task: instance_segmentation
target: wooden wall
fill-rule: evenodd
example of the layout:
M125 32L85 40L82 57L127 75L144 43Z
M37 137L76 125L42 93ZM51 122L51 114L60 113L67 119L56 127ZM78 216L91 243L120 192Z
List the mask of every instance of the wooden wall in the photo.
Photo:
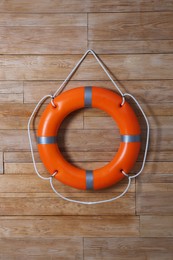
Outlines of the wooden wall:
M97 1L61 0L1 0L0 5L0 174L0 260L23 259L45 260L49 259L120 260L130 259L137 260L173 260L173 155L173 0L103 0ZM122 91L128 91L136 96L144 109L150 121L151 131L150 147L146 166L141 176L133 182L129 192L123 198L108 204L86 206L69 203L57 198L46 181L39 179L34 172L30 154L27 133L27 121L36 103L43 95L54 92L68 74L87 48L92 48L98 53L121 87ZM109 162L118 148L119 138L118 129L110 117L96 109L85 109L72 114L63 124L59 136L59 143L66 159L79 167L95 169ZM67 89L82 85L95 85L114 89L92 56L89 56L69 83ZM118 194L126 187L127 179L114 187L98 192L81 192L55 182L57 189L70 198L85 200L95 200L109 198ZM45 171L41 163L34 144L38 166L41 172L46 175ZM140 167L142 152L135 167L134 172ZM144 137L145 125L138 112Z

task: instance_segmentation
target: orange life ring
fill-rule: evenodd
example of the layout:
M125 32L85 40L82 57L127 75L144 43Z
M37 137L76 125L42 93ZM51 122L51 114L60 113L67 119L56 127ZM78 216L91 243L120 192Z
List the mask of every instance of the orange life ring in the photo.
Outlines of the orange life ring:
M133 110L127 101L121 107L122 97L112 91L98 87L79 87L67 91L57 96L54 100L55 108L51 103L47 106L41 117L38 128L38 136L37 138L39 154L43 163L51 175L57 171L55 178L65 184L78 189L92 189L97 190L111 186L125 177L121 170L127 173L132 169L137 159L141 145L140 138L140 127L136 116ZM103 167L92 171L90 170L85 170L75 167L65 160L58 147L57 140L57 133L60 126L65 117L72 112L78 109L84 108L85 107L94 107L106 111L115 121L119 128L121 136L121 140L119 148L112 161Z

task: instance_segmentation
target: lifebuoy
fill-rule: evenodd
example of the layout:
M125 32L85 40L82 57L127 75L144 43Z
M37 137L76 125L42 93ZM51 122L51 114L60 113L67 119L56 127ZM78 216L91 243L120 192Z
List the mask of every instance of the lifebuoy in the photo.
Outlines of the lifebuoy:
M140 136L140 127L136 116L133 110L127 101L121 107L122 97L115 93L107 89L93 86L94 87L80 87L69 90L61 94L54 99L55 107L50 103L46 108L41 117L38 128L37 138L39 154L43 163L51 175L56 172L55 177L56 179L65 184L78 189L92 189L96 190L105 188L111 186L125 177L121 170L127 173L132 169L137 159L141 145ZM121 140L119 148L112 161L103 167L92 171L90 170L84 170L74 166L65 160L58 147L57 140L57 133L60 126L65 117L72 112L78 109L84 108L85 107L94 107L106 111L115 121L120 129Z

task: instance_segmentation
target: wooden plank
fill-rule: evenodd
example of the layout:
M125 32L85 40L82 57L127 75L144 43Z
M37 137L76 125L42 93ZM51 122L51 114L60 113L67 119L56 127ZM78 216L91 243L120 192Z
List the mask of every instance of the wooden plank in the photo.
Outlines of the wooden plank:
M164 105L170 105L170 110L171 108L173 94L172 96L173 80L155 80L149 81L145 80L143 81L123 81L117 82L123 92L128 92L132 94L137 98L139 102L143 104L144 108L152 114L154 112L153 105L159 105L158 102L161 103L160 110L163 108L165 113L169 113L169 109L164 109ZM53 94L58 88L63 81L52 81L48 82L44 81L24 81L24 103L35 103L39 101L44 95L49 94ZM69 89L81 86L98 86L107 88L115 91L115 88L110 81L86 81L80 80L82 81L70 81L65 90L65 91Z
M88 151L111 151L116 152L119 146L120 140L119 142L120 134L119 136L119 131L116 131L116 129L104 130L99 129L95 130L69 130L69 132L67 128L66 133L66 135L61 131L58 136L58 142L61 149L66 151L69 150L73 151L77 150ZM172 150L173 141L172 138L172 130L168 128L163 131L163 127L158 129L151 129L150 132L150 150L153 151L153 150L158 151L168 151ZM77 136L79 137L80 135L80 140L77 140ZM143 144L142 150L144 149L144 145ZM159 144L158 141L158 135L159 137ZM142 139L145 136L143 135Z
M150 135L150 150L154 150L158 152L158 151L169 150L170 152L171 148L172 143L173 144L171 140L172 136L171 129L166 129L166 131L162 129L158 129L152 130L151 128ZM155 155L159 157L159 154L157 154ZM159 142L158 140L159 137Z
M138 180L141 184L141 182L152 183L166 183L173 182L173 176L172 172L173 162L162 162L158 161L157 163L148 162L145 166L143 173L138 177ZM137 168L138 166L136 165L135 167ZM158 158L159 160L159 156L158 154ZM135 170L134 168L134 172L136 172Z
M0 150L3 151L16 150L14 151L21 150L27 150L29 149L29 145L28 138L26 130L0 130Z
M118 216L75 216L35 217L26 217L20 216L22 217L0 217L1 226L0 227L0 238L24 238L28 237L33 238L43 237L45 238L50 237L54 238L59 237L70 237L68 236L86 237L134 237L139 235L139 218L136 216L122 216L121 218Z
M70 152L64 152L62 153L67 160L71 162L90 162L90 161L94 162L105 161L103 162L110 161L112 157L113 159L114 153L112 152L106 152L108 153L100 152L94 152L90 151L86 152L68 151ZM30 163L32 162L31 153L29 152L5 152L4 155L4 162L7 163ZM35 156L36 162L41 162L38 152L35 152Z
M172 152L171 150L169 151L159 151L159 153L156 151L149 151L149 153L147 155L147 161L154 162L171 162L172 160ZM141 155L140 160L142 157Z
M34 172L31 176L31 174L27 174L27 175L23 172L21 175L17 174L0 176L1 180L0 185L0 197L25 197L34 198L32 197L44 198L48 197L49 198L55 198L55 195L52 190L50 186L49 181L44 181L39 178L38 177ZM91 198L94 196L101 197L103 192L106 196L113 197L113 195L111 194L120 193L126 188L127 184L127 180L123 179L122 181L111 187L103 190L101 191L89 191L77 190L68 186L63 184L56 180L53 181L54 186L58 191L62 193L66 196L70 196L71 197L73 196L78 197L82 196L84 198ZM132 183L128 193L134 193L135 191L135 181L132 181ZM49 175L46 176L49 177Z
M70 131L67 130L67 135L65 139L64 139L63 134L62 132L59 136L59 145L61 148L66 147L67 150L76 151L82 150L83 151L87 151L89 150L94 151L98 151L102 150L103 152L103 149L99 149L102 145L102 143L104 143L104 147L104 151L112 151L110 150L115 151L115 147L114 145L116 142L116 133L112 133L115 131L109 133L110 135L106 143L108 144L105 144L103 140L103 138L108 135L106 131L104 130L97 131L93 130L88 132L82 130L81 129L79 133L78 130ZM12 151L10 150L17 151L21 150L24 151L28 151L29 147L28 138L26 130L0 130L0 149L4 151ZM89 142L86 143L87 134L89 135L90 133L90 138ZM35 138L33 140L33 145L34 149L36 149L36 145ZM76 140L76 136L78 136L78 138L80 134L80 140ZM16 143L16 137L18 141Z
M66 14L64 13L57 13L51 14L47 13L43 14L39 13L32 13L26 14L20 13L16 12L18 13L1 13L0 22L0 26L3 27L23 27L28 26L26 27L30 28L30 26L35 27L47 27L45 26L54 27L67 27L81 26L86 27L87 23L87 15L85 14L78 14L78 15L71 13Z
M74 112L67 117L62 124L60 129L83 129L83 127L86 129L117 129L117 125L115 124L114 120L101 110L91 109L85 109ZM24 104L0 104L0 118L1 122L0 129L27 129L28 120L35 106L36 105ZM172 116L160 116L162 115L156 116L155 117L151 116L148 117L150 124L150 126L152 129L165 127L171 129ZM36 130L40 119L40 117L45 107L44 105L41 110L37 116L34 126ZM141 121L144 120L140 117L139 119L141 127L145 127L145 122ZM83 121L83 110L85 116ZM167 108L169 112L169 104ZM30 126L33 128L33 125ZM171 107L173 108L173 104Z
M4 157L3 159L4 155L1 151L0 153L0 174L3 174L4 173L4 169L3 165L4 161L3 163Z
M99 131L92 130L92 132L87 130L74 130L68 131L68 129L67 128L65 140L64 137L64 131L60 132L59 135L59 145L62 149L62 147L66 147L67 150L75 151L81 151L79 150L86 151L90 150L93 151L103 151L103 148L99 148L104 146L104 151L111 151L115 151L115 144L117 140L116 137L116 131L111 130L108 137L108 135L107 131L103 130L99 130ZM17 151L22 150L26 151L30 150L29 147L27 132L26 130L0 130L0 150L9 151L14 150L12 151ZM33 139L33 145L34 149L36 149L36 145L35 136ZM87 134L90 135L90 140L86 143L87 138ZM104 139L107 140L106 145ZM79 138L80 135L80 140ZM16 141L17 138L17 143Z
M58 237L56 238L47 238L42 237L38 238L6 238L0 239L0 246L1 248L0 259L12 259L19 260L26 259L35 260L58 259L77 260L75 259L82 260L83 258L83 242L82 238L73 237L65 238Z
M170 39L173 35L173 19L172 12L142 12L144 13L138 12L140 13L118 13L116 14L112 13L108 14L90 13L88 17L89 18L88 22L89 26L88 37L90 41L97 40L128 40L152 40Z
M35 175L34 174L32 175L23 176L24 174L22 175L17 175L13 176L7 175L0 176L1 180L0 187L1 185L1 192L3 193L8 192L6 193L11 193L15 195L15 193L19 193L23 192L30 193L36 193L43 192L41 193L51 192L51 188L50 187L49 182L43 181ZM62 193L63 191L63 186L58 187Z
M31 163L5 163L4 166L4 172L10 174L21 174L23 173L28 174L32 174L34 171L33 164ZM44 174L47 174L47 170L44 167L42 163L37 163L37 167L40 172Z
M152 193L160 193L158 192L162 193L159 195L163 195L163 193L170 192L172 192L173 184L172 182L166 183L163 182L159 183L139 183L138 180L136 184L137 192L142 194L143 193L150 193L152 196Z
M107 0L106 5L104 0L96 1L85 1L85 4L83 5L77 0L71 0L70 2L65 0L58 0L51 2L51 4L49 0L37 0L37 3L33 0L28 1L13 0L1 1L0 6L1 13L5 12L16 13L39 13L54 13L63 13L74 12L78 13L89 12L133 12L138 11L136 12L149 11L169 11L173 10L173 5L171 0L155 1L149 1L143 0L139 2L138 0Z
M168 11L172 10L173 6L171 1L169 0L163 0L163 2L162 3L158 3L156 4L155 2L151 3L150 1L143 1L141 2L134 0L135 1L123 0L122 1L118 0L112 1L114 0L109 0L106 2L106 6L104 0L102 0L98 2L93 2L89 1L89 11L92 12L120 12L127 11L125 12L134 11L145 11L149 10L151 11L155 10L159 11L168 10Z
M47 194L42 197L38 196L39 197L29 197L31 196L21 197L12 196L6 197L0 197L0 215L3 216L31 216L29 215L36 216L57 216L57 215L61 216L70 215L68 216L76 215L80 216L81 215L86 215L90 216L95 215L95 216L100 215L104 216L105 215L109 216L118 215L135 215L135 194L130 193L120 199L113 202L88 206L71 202L67 202L55 196L48 196ZM97 196L97 193L87 195L81 194L72 194L67 198L76 199L82 201L95 201L108 199L120 195L116 193L105 194L100 192Z
M137 193L136 200L137 204L136 206L137 214L142 215L146 215L150 214L157 215L173 215L173 183L138 183L137 181Z
M163 104L157 103L159 104L151 103L145 103L147 104L141 103L141 105L144 111L147 116L172 116L173 114L173 104L171 103L161 103ZM93 108L90 108L86 109L85 107L84 112L84 116L87 117L95 117L93 116L101 117L105 117L109 115L105 112L101 110ZM129 103L132 107L137 115L141 115L141 114L138 108L134 106L134 105L129 99L128 101Z
M12 103L16 102L17 103L23 103L23 94L0 94L0 102L3 103L8 103L6 102Z
M82 110L79 110L72 112L70 115L65 118L60 127L60 131L65 131L62 129L83 129L84 124L83 121L83 112ZM36 127L37 129L37 126Z
M110 161L113 156L115 155L114 152L98 152L86 151L88 152L80 151L81 152L75 151L67 151L69 152L64 152L62 153L66 159L70 162L91 162L95 161L100 162L98 161L105 162ZM4 162L7 163L30 163L32 162L31 153L29 152L23 152L17 151L18 152L13 152L9 151L11 152L4 152ZM150 162L158 162L156 161L163 162L168 162L172 161L172 151L160 151L158 155L158 152L150 151L147 156L147 161ZM38 152L35 152L35 158L36 162L41 162ZM143 156L142 152L137 160L141 161Z
M1 122L0 129L27 129L27 123L30 116L34 107L31 105L25 105L17 103L17 104L6 103L4 104L0 104L0 120Z
M33 165L32 163L5 163L4 166L4 172L10 174L20 174L24 173L27 174L31 174L34 172ZM81 168L85 169L89 169L93 170L97 168L103 167L104 165L108 163L109 162L101 161L103 162L98 162L92 161L94 162L77 162L73 163L75 166ZM37 167L40 172L46 175L47 171L44 167L42 163L37 163Z
M78 14L77 16L74 14L31 14L2 14L0 21L0 38L1 42L0 49L0 53L5 54L73 54L77 54L82 53L86 50L87 46L87 14Z
M152 215L150 216L140 216L140 232L141 236L146 237L172 237L173 235L173 216L160 216Z
M84 129L114 129L118 127L112 117L106 116L108 117L101 116L103 117L97 117L93 116L91 117L84 117ZM154 116L156 117L151 116L151 118L149 115L148 119L150 126L151 129L157 129L161 128L162 129L163 127L168 129L172 129L173 127L172 123L173 119L173 116ZM146 124L142 117L138 118L140 123L141 129L143 128L145 129Z
M32 160L31 153L29 152L21 152L23 151L19 152L20 151L16 152L11 151L7 152L4 152L4 163L16 163L14 162L21 163L25 163L32 162ZM35 156L35 158L36 162L40 162L41 160L39 156L39 153L38 152L34 154Z
M145 54L152 53L150 54L157 53L172 53L173 51L173 40L138 40L137 41L133 40L128 40L124 41L120 40L112 41L107 40L97 41L89 41L89 48L94 50L97 54L142 54L147 53Z
M141 177L141 181L151 180L152 181L155 177L158 182L162 174L165 179L166 180L170 178L172 178L171 171L167 168L172 166L172 162L159 162L157 163L160 170L155 174L152 167L152 163L151 162L147 162L145 167L144 172L147 176ZM34 172L33 163L18 163L14 162L16 163L4 163L4 173L9 174L27 174L25 175L31 174ZM85 169L89 169L93 170L102 167L108 163L109 162L107 162L103 160L101 161L77 161L75 162L71 161L71 163L75 166L79 168ZM43 164L39 162L38 164L37 162L37 167L40 173L44 175L48 173L46 169L44 168ZM141 162L137 162L132 172L137 172L139 168L140 166L141 168ZM152 176L148 177L149 173ZM113 158L108 158L111 159Z
M0 102L3 103L23 103L23 82L19 81L0 81Z
M123 260L128 259L141 260L150 259L155 260L172 259L173 251L172 246L172 242L173 242L172 238L115 238L107 238L105 243L105 238L84 238L84 260L90 260L94 259L96 260L105 259L114 260L116 255L116 259Z
M27 129L27 126L29 118L31 114L34 109L35 105L27 104L0 104L0 120L1 122L0 129ZM83 111L79 110L79 111L74 112L68 116L62 124L60 129L68 128L69 129L83 129ZM42 108L37 115L37 117L35 121L34 127L36 130L40 119L40 116L45 108L45 106L42 106ZM33 128L33 124L32 123L31 128Z
M84 53L87 47L87 32L86 27L79 26L73 27L56 27L51 28L47 27L38 27L26 26L24 27L0 27L0 39L2 44L0 47L0 54L75 54ZM20 48L17 47L20 45Z
M84 117L84 129L117 129L118 131L118 127L116 123L113 119L112 117L108 116L106 117Z
M22 94L23 92L23 82L21 81L0 81L0 94ZM9 101L7 100L7 102L11 102Z
M43 56L35 55L2 55L0 58L0 64L1 68L0 75L0 80L64 80L81 57L80 55L52 55L54 56L48 55ZM172 71L173 67L173 54L142 54L140 55L106 55L100 57L111 71L115 75L118 80L125 80L159 79L173 79ZM78 71L74 76L74 79L81 80L107 80L107 77L95 60L91 54L81 66Z
M80 151L85 152L90 151L95 152L93 151L104 152L116 152L119 146L119 132L114 129L106 130L102 129L92 130L70 130L67 128L65 132L61 130L58 135L58 143L61 150L66 152L69 151ZM0 151L30 151L29 145L28 138L26 130L0 130ZM171 151L173 143L172 134L173 136L172 129L155 129L151 129L150 134L151 132L150 139L150 151L157 151L156 155L159 159L159 155L158 151ZM34 134L33 141L33 146L34 150L37 150L35 136ZM159 142L157 141L159 136ZM141 151L143 150L144 146L143 146Z
M150 149L152 149L153 145L156 144L158 137L159 136L160 136L163 131L161 130L164 129L164 132L167 128L170 132L172 128L172 120L173 120L172 116L168 117L164 116L158 116L160 117L154 116L156 117L148 117L149 123L150 123L151 135L151 139L153 136L155 132L155 136L153 140L152 138ZM117 127L115 123L111 117L84 117L84 129L108 129L116 129ZM141 124L141 129L143 130L146 128L146 124L144 120L143 122L143 118L139 118L140 126ZM145 136L144 131L143 131L142 138L143 142L145 140ZM163 134L163 135L166 141L166 137L163 132Z

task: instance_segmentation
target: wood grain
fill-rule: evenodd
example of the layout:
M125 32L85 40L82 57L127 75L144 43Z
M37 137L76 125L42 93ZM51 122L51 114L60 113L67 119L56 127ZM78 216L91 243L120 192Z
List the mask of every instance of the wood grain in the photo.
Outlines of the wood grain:
M146 115L152 117L152 120L154 120L154 116L172 116L173 112L173 104L168 102L169 103L163 103L161 106L160 103L154 104L156 103L149 103L146 105L143 103L141 104L144 111ZM87 117L103 117L103 118L108 116L109 115L105 112L101 110L93 108L89 109L84 109L84 118ZM141 114L138 108L133 105L135 104L128 99L129 104L131 105L135 112L137 116L141 115ZM99 118L98 119L99 121Z
M0 130L0 150L7 151L14 150L18 151L19 150L28 150L29 146L28 138L27 133L25 130L13 130L9 129L11 130ZM16 140L17 138L17 142L16 144Z
M0 53L5 54L61 54L75 54L82 53L86 50L87 46L87 18L86 14L80 14L76 16L75 14L32 14L2 14L0 20L0 39L1 43L0 48ZM17 47L20 45L20 48Z
M155 183L161 183L164 181L167 183L173 181L173 177L172 170L171 171L173 164L172 162L158 162L154 164L153 162L147 162L145 167L143 173L138 179L139 182L150 183L148 182ZM34 171L32 163L5 163L4 168L5 173L8 174L23 174L25 175L32 174ZM96 167L102 166L103 162L83 162L80 165L78 161L78 164L74 164L79 167L83 165L86 170L88 165ZM42 164L36 164L43 174L46 174L46 170L43 168ZM137 172L141 163L136 163L133 172Z
M71 162L89 162L98 161L96 162L103 161L109 161L114 156L114 152L98 152L86 151L88 152L83 151L77 152L79 151L69 151L65 152L61 152L67 160ZM10 151L8 152L4 152L4 163L32 163L31 153L22 151L23 152L18 151L14 152ZM172 160L172 151L160 151L159 154L155 151L150 151L147 156L147 161L150 162L154 162L154 163L158 161L161 162L171 162ZM41 162L38 152L35 152L35 158L36 162ZM144 155L140 154L138 160L141 161L143 156Z
M12 103L16 102L17 103L23 103L23 82L19 81L0 81L0 103Z
M43 238L6 238L0 239L0 244L1 250L3 247L3 252L0 253L0 258L3 259L20 259L18 260L27 259L37 260L56 259L56 258L63 259L71 260L82 259L83 257L83 243L82 238L73 237L65 238L60 237L58 238L47 238L41 237Z
M81 152L75 151L70 151L66 152L63 152L64 157L69 161L72 162L84 162L97 161L95 162L104 161L109 161L114 155L114 153L112 152L106 152L108 153L100 152L94 152L90 151L86 152L82 151ZM32 163L31 153L29 152L5 152L4 155L4 162L7 163ZM35 152L35 158L36 162L41 162L38 152Z
M173 254L172 246L172 242L173 242L172 238L130 238L132 239L124 238L107 238L105 243L105 238L84 238L84 249L85 259L88 260L97 259L95 260L103 259L107 259L111 260L115 259L116 254L116 258L121 260L128 259L142 260L149 259L155 260L158 259L160 260L165 259L171 259Z
M50 216L57 216L57 215L61 216L70 215L68 216L87 215L91 216L94 215L110 216L115 215L135 215L135 198L134 194L128 194L128 195L123 197L123 198L113 202L102 205L102 204L86 206L87 205L80 205L68 202L66 202L54 195L53 197L46 194L41 196L35 197L31 197L28 195L25 197L12 197L9 193L9 197L0 197L0 215L2 216L6 215L7 216L21 216L34 215L43 216L41 215ZM75 199L82 201L95 201L107 199L120 195L117 193L110 193L108 194L100 193L98 194L92 194L87 195L81 194L68 194L68 198Z
M68 216L37 217L35 216L21 217L13 217L0 217L1 226L0 227L0 234L1 238L26 238L30 237L33 238L45 237L43 238L51 237L55 238L60 237L67 237L71 236L84 237L93 237L97 236L102 237L135 237L139 235L139 217L135 216L122 216L121 218L118 216Z
M59 145L62 149L67 151L67 149L73 151L89 151L87 150L94 151L100 151L100 147L104 147L104 151L115 151L116 143L117 139L116 135L116 131L112 130L108 134L106 130L91 130L93 131L85 130L78 130L70 131L66 130L68 131L61 131L59 134ZM29 150L29 145L27 131L25 130L0 130L0 150L9 151L11 150L16 151L22 150L27 151ZM36 143L34 138L33 145L34 149L36 149ZM87 143L86 140L88 137L89 141ZM18 142L15 141L16 137L18 140ZM104 139L107 140L105 144ZM76 141L76 137L78 138ZM80 140L79 138L80 135Z
M22 56L14 55L4 55L0 57L0 80L62 80L67 77L70 72L81 56L77 55L52 55L54 56L48 55L43 56L35 55L20 55ZM115 76L119 80L127 79L131 80L158 79L173 79L172 73L173 65L172 66L173 54L151 54L153 55L145 54L142 55L106 55L100 57ZM74 76L73 78L79 80L107 80L107 78L93 57L89 56L81 66Z
M147 156L147 161L150 162L156 163L159 162L171 162L172 160L172 152L170 151L159 151L159 154L158 151L150 151ZM142 158L142 155L139 155L139 159L142 160L143 156Z
M173 253L172 248L172 238L134 238L130 239L126 238L108 238L105 244L105 238L84 238L84 245L85 259L106 259L106 258L111 260L115 259L115 254L118 259L133 259L138 260L138 259L142 260L147 259L171 259ZM158 253L159 250L159 255Z
M165 183L161 182L163 183L138 183L137 186L137 196L136 200L137 204L136 206L137 214L142 215L146 215L150 214L157 215L173 215L173 202L172 198L173 192L173 183Z
M82 53L86 50L87 46L86 34L87 32L86 27L79 26L75 28L71 26L67 27L54 27L52 28L47 26L41 27L26 26L21 29L21 27L0 27L0 38L2 45L0 48L0 53L3 54L46 54L69 54L73 53L76 54ZM18 45L21 45L19 50ZM71 43L69 44L69 38Z
M172 215L170 216L161 216L151 215L149 216L140 216L140 230L141 236L146 237L172 237L173 235L173 219Z
M138 179L139 182L150 183L150 182L155 183L165 183L173 182L173 177L172 170L173 162L160 162L159 157L159 155L156 155L159 161L156 163L150 163L150 162L146 164L143 174L140 175Z
M113 129L117 128L116 122L110 117L109 116L103 117L105 116L99 117L93 116L91 117L84 117L84 129ZM173 119L173 116L157 116L153 117L148 116L148 120L150 125L150 128L154 130L154 129L163 128L172 129L173 127L172 123ZM139 120L142 129L145 129L146 125L146 123L142 121L144 119L140 117ZM104 120L104 125L103 123Z
M134 16L134 13L121 13L113 14L115 13L105 14L104 19L104 24L103 21L103 14L96 13L92 14L89 14L89 35L88 33L89 40L131 40L152 40L159 39L157 40L166 39L171 39L173 35L173 19L172 12L164 12L160 13L156 12L146 12L142 13L136 13Z
M167 102L171 109L173 95L172 92L173 84L173 80L151 80L133 81L129 81L121 81L117 83L123 92L128 92L134 95L146 108L152 115L153 110L154 110L152 105L160 105L157 103L161 103L160 110L165 108L163 107ZM44 95L49 94L53 94L58 88L63 81L24 81L24 103L35 103L39 101ZM82 81L70 81L65 90L81 86L96 86L105 87L111 89L115 91L115 88L110 81L86 81L80 80ZM169 113L169 109L166 109L165 113Z
M27 129L27 126L29 118L36 104L33 105L29 104L23 104L16 103L12 104L0 104L0 118L1 122L0 129ZM66 118L64 122L62 123L61 128L62 129L68 128L69 129L83 129L83 111L76 111ZM35 123L35 127L37 130L38 122L39 124L40 117L45 108L45 106L43 106L40 110L37 116ZM31 128L33 128L33 124L31 124Z
M149 1L143 0L139 2L138 0L108 0L105 5L105 0L100 0L99 2L95 1L91 1L87 0L83 5L77 0L71 0L69 5L69 2L64 0L56 0L50 3L50 0L37 0L37 3L33 0L28 1L12 0L2 1L0 5L0 9L3 14L3 12L16 13L38 13L38 9L40 13L63 13L74 12L78 13L93 12L130 12L134 11L138 12L147 11L173 11L173 5L171 0L156 1Z
M35 173L29 174L22 173L20 174L9 174L7 173L3 179L4 176L0 176L1 180L0 185L1 190L0 197L25 197L25 195L29 197L34 197L45 198L46 196L50 198L52 197L55 198L55 194L53 193L49 184L49 182L44 181L38 178L36 174ZM110 196L115 193L121 193L126 188L127 184L127 180L123 179L121 182L114 186L106 189L103 190L105 191L99 191L95 192L91 191L76 190L61 183L56 180L53 183L56 189L67 196L75 196L79 197L81 196L87 198L87 197L98 196L96 197L103 196L103 194L108 197L110 192ZM134 193L135 191L135 181L132 181L132 184L129 190L129 193ZM48 173L46 176L49 177ZM103 193L100 195L98 194Z
M77 15L72 13L68 13L68 14L63 13L55 14L57 13L51 14L47 13L43 14L39 13L34 14L32 13L27 14L17 13L1 13L0 22L0 26L3 27L21 27L21 31L23 27L27 26L28 29L30 29L30 26L35 27L44 27L48 26L53 27L59 27L63 28L67 27L81 26L86 27L87 25L87 15L85 14L79 14Z
M96 53L101 54L142 54L147 53L145 54L152 53L150 54L157 53L172 53L173 51L173 40L128 40L124 41L120 40L110 40L106 39L108 40L90 41L89 42L89 48L90 48L96 51Z
M10 174L20 174L22 173L29 174L33 173L33 164L31 163L6 163L4 166L4 172ZM92 161L94 162L78 162L72 163L77 167L85 169L90 169L91 167L91 170L102 167L103 166L109 162L98 162ZM37 163L37 166L38 170L44 174L48 173L47 172L47 171L44 167L42 163Z
M58 135L58 143L61 150L65 152L70 151L83 151L85 152L90 151L94 152L98 151L107 152L116 152L119 146L120 141L120 137L119 132L114 129L107 130L103 129L91 130L87 130L83 129L79 130L77 129L73 130L65 129L67 131L61 130ZM12 150L15 151L29 151L29 145L27 131L25 130L13 130L0 130L0 151L8 151ZM172 129L157 128L151 130L150 151L171 151L173 143L172 137L173 137ZM33 140L33 144L34 150L37 150L36 143L35 134ZM15 141L16 138L18 138L18 142ZM159 153L155 155L159 157ZM159 142L157 141L159 137ZM144 145L142 149L143 151Z

